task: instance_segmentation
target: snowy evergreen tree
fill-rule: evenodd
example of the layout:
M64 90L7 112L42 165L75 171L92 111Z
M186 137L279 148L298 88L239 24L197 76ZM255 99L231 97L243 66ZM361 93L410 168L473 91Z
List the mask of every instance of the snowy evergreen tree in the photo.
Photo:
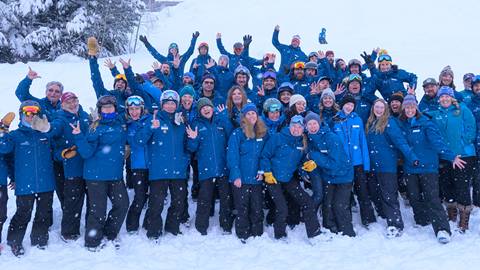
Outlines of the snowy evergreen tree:
M96 36L102 46L101 55L115 55L127 52L131 32L138 24L144 5L141 0L95 0L91 1L69 0L0 0L0 62L8 62L38 60L52 60L63 53L70 53L81 56L86 56L86 49L85 42L89 36Z

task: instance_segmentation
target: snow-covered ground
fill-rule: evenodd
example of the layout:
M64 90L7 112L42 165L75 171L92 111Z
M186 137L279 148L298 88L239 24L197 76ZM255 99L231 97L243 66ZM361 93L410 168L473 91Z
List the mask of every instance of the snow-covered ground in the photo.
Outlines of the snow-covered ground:
M280 41L287 44L295 33L303 37L301 46L305 52L333 49L337 56L345 59L358 58L361 52L379 46L388 50L396 64L418 75L420 83L427 77L437 78L441 69L449 63L455 73L455 83L459 89L463 89L461 78L465 72L480 73L480 60L478 31L480 2L472 0L456 1L366 1L297 1L275 0L254 1L186 0L181 4L156 14L145 15L141 31L159 51L165 53L170 42L178 42L181 53L187 49L193 30L201 31L199 41L207 41L210 45L210 54L218 59L219 54L215 44L215 33L222 32L222 39L227 50L245 34L252 34L251 55L259 58L266 52L277 52L271 44L272 30L277 23L281 26ZM455 232L449 245L438 245L431 227L414 228L411 208L402 209L406 230L401 238L387 240L384 236L385 221L381 220L367 231L360 224L358 213L354 213L354 223L358 236L354 238L337 237L331 242L312 247L306 243L303 225L289 232L290 244L274 242L272 228L267 228L263 236L244 245L233 236L222 236L218 228L218 215L211 219L211 228L208 236L202 237L192 228L184 230L184 235L177 237L166 235L158 246L150 244L144 235L129 236L122 228L122 248L117 251L111 246L99 253L92 254L83 248L83 239L71 244L64 244L59 238L61 210L57 201L54 205L54 220L48 250L42 251L29 247L29 228L25 239L26 255L23 259L14 258L7 248L0 257L0 269L47 269L51 268L74 269L226 269L394 269L476 269L480 263L480 212L478 208L470 220L471 230L464 235ZM33 82L32 93L37 96L43 96L46 82L53 80L63 81L66 90L77 92L84 107L94 106L95 98L89 77L88 63L82 59L66 55L52 63L41 62L0 65L1 114L18 110L19 103L13 94L17 84L26 75L29 65L43 77ZM131 58L134 71L146 71L154 60L141 45L136 54L122 57ZM12 192L9 199L8 219L2 233L5 240L9 220L15 212L15 200ZM317 41L319 29L326 27L329 45L319 45ZM105 67L102 74L106 86L114 84L109 72ZM196 209L190 206L190 213L193 217Z

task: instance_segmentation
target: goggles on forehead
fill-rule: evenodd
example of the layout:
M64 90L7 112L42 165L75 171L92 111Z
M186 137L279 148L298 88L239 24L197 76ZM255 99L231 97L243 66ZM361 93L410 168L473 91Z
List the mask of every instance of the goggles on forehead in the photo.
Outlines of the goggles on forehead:
M294 69L304 69L305 67L305 63L303 62L296 62L294 65Z
M22 109L22 113L28 116L33 115L35 115L39 113L40 112L40 108L37 106L24 106Z
M272 71L265 71L267 72L263 73L263 79L265 79L269 78L277 80L276 79L276 73Z
M349 77L349 81L356 81L354 80L358 81L362 81L362 77L358 74L351 74Z
M385 61L392 62L392 58L388 55L381 55L378 57L378 61L379 63Z
M119 80L120 79L126 81L127 81L125 74L119 74L115 76L115 80Z
M282 108L280 104L273 104L268 107L268 112L274 112L281 111Z
M126 100L126 104L128 107L133 106L144 106L144 102L142 98L138 96L131 96Z

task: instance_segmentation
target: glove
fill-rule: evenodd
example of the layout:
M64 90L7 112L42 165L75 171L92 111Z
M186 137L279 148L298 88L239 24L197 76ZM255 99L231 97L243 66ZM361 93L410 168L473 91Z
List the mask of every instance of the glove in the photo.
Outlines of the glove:
M150 43L149 42L146 37L145 35L140 35L139 38L140 41L146 45Z
M65 159L70 159L76 156L77 154L77 150L76 152L77 146L74 145L74 146L64 149L61 153L61 157Z
M304 163L302 167L303 170L307 172L311 172L317 168L317 164L313 160L309 160L305 162Z
M7 132L9 128L11 123L14 119L15 117L15 113L11 112L9 112L1 119L0 124L0 131L4 131Z
M271 185L276 184L277 184L277 181L273 175L272 172L265 172L264 175L264 179L266 183Z
M94 122L96 122L99 118L99 116L98 111L97 111L91 107L89 107L91 121Z
M198 38L200 34L197 30L196 33L195 31L192 35L193 38Z
M88 55L91 56L96 56L99 50L99 47L97 39L94 37L89 37L87 41Z
M245 35L243 38L244 43L244 47L245 47L249 46L252 41L252 36L250 35Z
M364 60L367 65L373 63L372 58L371 60L371 55L367 54L364 50L363 54L360 55Z
M175 113L174 121L176 125L180 125L180 124L184 123L182 113L180 112L176 112L178 113Z
M40 117L37 115L36 114L33 118L31 126L32 129L35 130L39 131L43 133L47 133L50 129L50 124L48 121L47 117L44 115L41 117Z

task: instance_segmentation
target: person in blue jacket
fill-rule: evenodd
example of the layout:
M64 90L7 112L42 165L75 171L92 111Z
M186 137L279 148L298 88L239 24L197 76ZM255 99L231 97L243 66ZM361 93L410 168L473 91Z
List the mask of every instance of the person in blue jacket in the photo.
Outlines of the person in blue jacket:
M399 69L397 65L393 65L391 56L387 52L386 50L380 50L378 58L378 70L374 67L373 63L369 57L365 58L369 65L372 76L371 80L372 86L372 92L378 90L384 99L388 101L393 93L401 91L404 95L408 94L403 84L407 82L410 88L415 89L417 82L417 77L414 73L410 73L402 69Z
M50 119L56 111L60 110L61 106L60 98L62 94L64 89L63 84L57 81L52 81L47 83L45 93L45 97L41 98L37 98L30 94L30 87L34 79L40 78L38 73L30 68L27 75L19 84L16 89L15 94L21 103L22 102L28 100L32 100L38 102L40 105L44 114Z
M165 56L158 52L150 43L144 35L139 35L139 40L144 43L145 46L149 52L155 59L161 63L173 62L177 57L180 61L178 69L181 76L183 74L185 65L191 56L193 54L196 42L200 34L198 31L197 31L192 34L192 37L189 48L187 50L184 54L180 55L179 50L177 43L171 43L168 48L168 54L169 55Z
M180 121L181 117L176 117L175 113L180 102L178 93L172 90L163 91L160 102L161 104L161 111L154 113L150 125L146 125L136 133L136 143L140 145L147 145L148 151L147 161L148 161L150 192L148 204L148 209L149 215L147 225L147 237L154 242L158 242L163 230L162 213L166 196L168 190L171 196L171 203L168 212L165 224L165 231L175 235L181 234L179 226L184 214L184 206L187 193L186 189L187 169L189 165L190 155L187 151L186 146L187 139L184 122Z
M464 103L459 103L455 98L453 89L447 86L441 86L437 94L440 106L437 111L429 112L433 122L437 125L444 140L449 149L456 155L460 155L466 163L464 168L452 168L449 161L441 158L439 177L440 187L440 195L447 207L447 211L450 221L456 222L459 214L459 221L458 226L461 232L465 232L469 226L469 219L472 208L472 201L470 191L470 186L473 180L476 176L477 166L477 160L475 147L474 143L476 138L476 122L472 113Z
M42 109L42 114L45 114L50 121L53 119L55 112L61 109L61 105L60 98L64 89L63 83L56 81L47 82L44 98L38 98L31 95L30 88L33 80L40 78L40 75L35 71L29 68L27 75L18 85L15 93L20 102L31 100L38 102ZM56 193L62 207L63 205L64 198L63 191L63 186L64 178L62 162L54 161L54 171L56 186ZM53 142L53 147L56 142Z
M281 61L279 70L279 80L282 82L284 77L287 78L290 71L290 66L293 62L298 61L302 61L304 62L308 61L307 55L301 50L300 45L300 35L293 35L290 45L283 44L279 42L279 37L280 26L276 25L273 34L272 39L272 43L276 49L280 52L281 57Z
M318 110L321 121L325 123L329 128L333 128L333 118L340 110L339 106L336 102L335 103L336 99L334 92L329 88L322 90L320 101L318 105ZM313 112L315 112L314 106L311 106Z
M387 229L386 236L390 238L401 236L404 226L404 224L401 216L399 203L397 197L398 192L397 171L397 164L399 151L403 154L404 162L418 165L419 161L415 154L407 142L400 129L396 120L390 116L388 104L384 99L379 99L374 102L365 128L367 136L367 140L370 157L372 177L368 180L378 188L378 195L373 197L379 199L378 208L387 221Z
M212 73L216 79L216 94L219 100L224 104L227 98L227 94L229 89L233 85L234 77L233 71L229 70L229 65L230 61L228 56L222 54L219 58L218 64L216 64L212 61L207 65L208 71Z
M224 233L230 234L233 225L232 204L232 199L226 164L226 152L228 137L231 132L233 127L225 114L221 112L215 116L213 104L208 98L200 98L197 103L198 116L194 122L188 126L186 130L188 137L187 149L191 152L197 155L199 173L200 187L197 204L195 227L200 234L206 235L209 224L210 210L214 197L215 186L218 186L220 201L220 213L219 218L220 226Z
M132 182L134 185L134 190L135 194L126 216L126 229L129 234L137 234L139 227L139 221L141 213L147 201L148 187L147 148L143 145L138 145L135 140L136 134L143 127L150 124L150 119L146 110L144 100L139 96L130 96L126 101L125 105L127 109L126 113L127 135L127 140L131 154L126 158L130 159L132 174ZM148 215L146 213L145 219L146 221Z
M362 120L365 125L369 116L371 107L373 102L376 98L368 95L368 90L364 88L362 89L363 83L362 85L362 80L361 75L353 74L348 77L346 84L346 93L354 97L356 101L355 111Z
M305 97L310 93L310 86L311 80L307 79L305 75L305 63L303 62L296 62L292 64L292 66L290 74L290 81L294 87L294 90L295 94L300 94Z
M278 88L277 95L277 99L282 103L284 112L287 112L289 108L289 103L291 98L294 93L293 85L289 82L283 82Z
M61 235L61 239L66 242L77 240L80 236L80 223L82 210L86 193L86 186L83 174L84 159L78 154L71 125L79 125L82 132L88 132L90 121L89 116L81 107L77 96L71 92L65 92L61 98L61 103L62 109L56 113L51 124L52 131L50 131L56 140L54 157L58 160L62 162L65 179L63 183L64 197L64 202L62 210Z
M288 209L287 205L287 201L284 193L288 193L291 197L300 207L302 211L306 229L307 235L312 244L315 244L322 239L319 221L317 217L313 200L300 185L298 180L294 175L295 171L301 166L301 163L305 156L306 146L306 138L304 138L304 120L302 116L296 115L291 120L289 126L284 128L278 133L272 135L266 143L261 155L260 166L269 192L275 205L275 210L274 233L275 239L285 239L287 236L286 230Z
M244 106L249 102L248 97L244 90L241 86L235 85L230 88L230 89L227 95L226 106L228 117L234 128L240 127L241 117L241 111Z
M362 224L366 227L368 227L370 223L376 222L376 219L370 198L371 192L369 189L366 173L370 171L370 162L368 148L363 121L361 119L355 112L356 101L354 97L346 94L340 103L341 110L333 118L334 124L333 131L341 137L345 150L354 169L354 191L359 201Z
M53 170L52 149L52 138L51 133L46 133L50 130L50 126L46 117L42 112L40 104L36 101L26 100L21 103L19 111L20 117L19 128L6 134L3 129L0 139L0 154L14 153L14 170L16 205L16 211L10 222L7 237L7 244L11 247L12 253L16 256L21 256L25 253L22 243L35 204L36 210L30 237L31 245L43 250L47 247L49 236L48 229L51 225L52 219L52 212L53 192L55 188L55 183Z
M91 78L92 83L94 88L97 99L103 96L107 95L111 95L115 97L119 104L118 113L124 113L125 109L124 105L126 98L132 94L130 89L127 84L127 80L124 74L119 74L115 77L113 86L114 90L107 90L104 85L99 69L97 55L99 48L98 41L93 37L88 38L88 47L89 45L88 55Z
M252 103L248 103L241 110L242 115L241 126L234 130L228 141L227 156L227 166L230 173L229 180L232 185L232 190L234 202L234 206L237 213L235 220L235 230L237 236L244 244L249 237L260 237L263 233L263 198L262 189L263 171L260 170L260 159L263 148L266 141L267 131L266 126L258 115L256 105Z
M472 80L472 90L474 94L471 99L471 101L467 104L469 108L473 114L476 120L476 132L475 145L477 156L477 158L480 154L480 75L476 75ZM473 190L472 199L473 205L480 208L480 177L475 177L472 183ZM480 162L479 161L476 166L480 166Z
M277 81L276 72L273 70L268 70L262 74L262 82L261 86L257 86L258 91L257 94L258 98L257 103L259 110L261 110L265 101L270 98L276 98L277 96Z
M221 54L228 56L230 59L230 71L233 72L239 64L247 67L250 69L251 66L261 63L261 61L253 58L249 56L249 46L253 38L249 35L245 35L243 38L243 43L239 42L234 43L233 48L234 52L233 54L228 52L223 45L221 37L221 33L217 33L216 38L216 43L219 50Z
M423 112L427 112L434 111L438 110L439 106L438 99L437 95L439 87L438 84L434 78L428 78L423 81L422 87L423 85L424 94L421 99L418 105L420 111Z
M268 130L268 135L272 135L275 133L280 132L281 127L282 127L285 120L285 116L282 112L282 105L278 99L274 98L268 98L263 104L263 114L262 119L266 126Z
M201 86L198 90L198 98L204 97L210 99L215 106L219 105L224 104L225 100L222 100L222 97L218 94L217 93L217 79L214 75L210 73L207 73L202 77L201 82Z
M312 173L316 176L311 180L314 191L314 201L322 204L323 226L331 232L346 235L352 237L356 236L352 223L352 216L350 208L350 201L353 177L353 169L342 145L342 141L325 123L320 121L320 117L314 113L309 113L305 118L308 134L308 148L306 160L302 168L308 172L309 170L312 179ZM315 177L318 185L314 184Z
M464 90L463 90L459 92L462 96L462 102L465 102L466 104L470 103L472 98L474 95L474 93L472 89L472 81L475 76L473 73L465 73L463 77Z
M249 82L251 77L251 73L250 72L245 66L240 65L235 69L234 74L234 84L235 84L243 88L250 102L254 103L258 106L259 102L258 87L257 89L253 89L249 87Z
M125 154L125 148L127 137L126 127L124 123L123 116L119 115L117 101L114 96L109 95L98 98L97 107L98 118L90 126L89 132L82 132L80 123L71 126L77 151L84 160L83 175L87 186L89 211L87 219L85 238L85 245L89 251L96 252L105 245L103 238L113 242L115 247L119 248L118 234L127 214L129 203L127 191L123 178L123 173ZM112 202L112 209L107 213L107 198Z
M3 226L7 218L7 212L8 192L8 188L12 189L14 184L13 170L13 163L12 165L13 157L10 153L10 155L0 154L0 256L3 249L2 240L2 234ZM1 130L8 133L8 127L2 125ZM7 178L11 178L10 183L7 183Z
M197 85L201 83L201 79L206 72L207 71L207 67L206 66L212 59L208 52L209 48L209 45L205 42L201 42L198 47L198 51L199 53L197 57L192 60L191 65L189 71L193 73L195 78L195 82L194 85Z
M439 155L443 158L451 161L455 167L463 168L465 163L461 158L449 150L436 125L427 117L419 111L417 101L413 95L407 95L404 99L402 106L402 112L400 116L400 126L405 137L419 159L419 164L404 163L404 168L406 176L408 196L413 209L415 222L420 225L424 226L431 223L437 238L440 243L449 243L451 232L446 213L441 204L439 193L438 175Z

